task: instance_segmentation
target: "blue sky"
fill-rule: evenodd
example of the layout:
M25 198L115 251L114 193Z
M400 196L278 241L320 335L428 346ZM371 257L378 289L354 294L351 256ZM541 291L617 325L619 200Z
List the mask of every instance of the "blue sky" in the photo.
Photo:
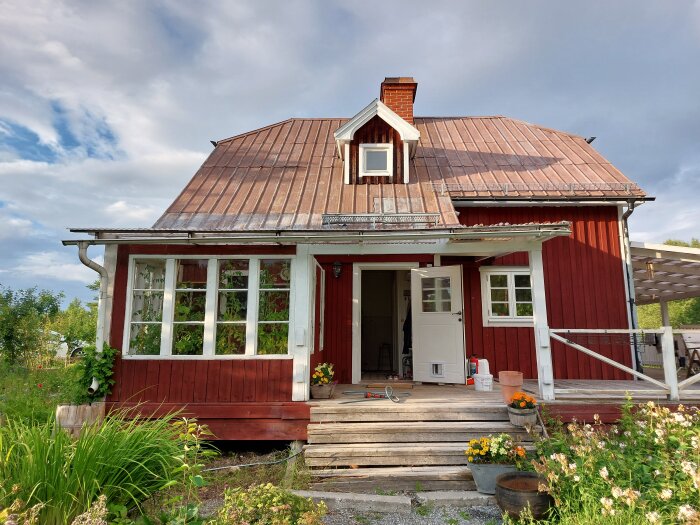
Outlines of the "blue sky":
M378 95L379 82L386 76L413 76L419 81L416 115L505 115L587 136L598 136L593 146L658 200L640 207L630 219L633 239L651 241L700 236L700 11L699 0L588 2L506 1L502 2L390 1L371 3L346 1L126 2L101 3L57 0L5 1L2 7L0 49L0 284L17 288L36 285L86 299L93 296L85 287L95 276L78 262L76 250L59 244L71 226L150 226L210 152L209 140L226 137L293 116L351 116Z

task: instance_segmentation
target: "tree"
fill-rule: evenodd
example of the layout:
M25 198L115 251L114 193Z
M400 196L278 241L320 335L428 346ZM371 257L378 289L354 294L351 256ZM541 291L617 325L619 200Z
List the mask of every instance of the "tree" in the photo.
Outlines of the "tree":
M96 337L97 309L96 303L88 303L85 307L78 298L70 302L66 309L58 313L50 324L50 330L58 333L67 345L69 352L87 342L93 345Z
M668 302L669 316L672 327L677 328L687 325L693 325L700 324L700 297L671 301ZM651 329L661 327L661 321L660 304L650 304L638 306L638 319L640 328ZM690 243L681 240L671 239L667 240L664 244L674 246L700 248L700 239L693 238Z
M63 293L55 294L46 290L38 291L36 287L14 291L10 288L0 287L0 353L5 361L11 364L17 364L28 365L33 358L38 356L45 347L46 340L48 336L47 328L48 324L60 311L60 304L63 297Z

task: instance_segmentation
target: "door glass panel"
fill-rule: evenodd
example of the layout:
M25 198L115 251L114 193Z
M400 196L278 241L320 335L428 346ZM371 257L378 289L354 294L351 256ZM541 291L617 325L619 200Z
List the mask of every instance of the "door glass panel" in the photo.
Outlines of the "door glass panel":
M434 289L435 287L435 278L429 277L425 277L421 278L421 285L422 289Z
M436 278L430 277L425 277L421 279L422 296L422 312L450 312L452 308L451 299L451 277L440 277Z

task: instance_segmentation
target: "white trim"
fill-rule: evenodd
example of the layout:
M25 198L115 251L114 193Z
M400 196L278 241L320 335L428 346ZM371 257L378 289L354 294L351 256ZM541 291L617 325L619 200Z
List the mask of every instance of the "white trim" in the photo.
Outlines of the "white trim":
M344 148L344 157L343 161L344 165L344 184L350 184L350 170L351 166L350 157L350 143L345 141Z
M419 263L415 262L385 262L380 263L353 263L352 304L352 384L358 384L361 380L361 276L363 270L408 270L420 267Z
M631 297L636 297L634 281L634 272L630 252L629 241L626 237L623 221L623 211L622 206L618 206L618 232L621 252L622 276L625 283L624 289L625 293L625 302L629 327L638 327L637 307L636 302L631 301ZM635 344L635 338L630 338L631 363L635 366L638 365ZM638 339L637 345L641 344Z
M540 245L528 251L533 299L534 333L536 349L536 358L538 373L538 384L540 397L545 401L554 400L554 383L550 337L548 323L542 252L542 246Z
M481 279L481 289L482 319L484 327L532 327L534 324L534 316L518 316L516 313L516 304L514 278L515 275L528 275L530 278L530 290L534 288L533 280L530 268L526 266L481 266L479 269ZM510 316L491 316L491 286L489 277L492 275L507 275L508 300ZM534 295L533 297L533 313L534 311Z
M286 359L293 358L291 351L294 326L294 302L295 290L293 262L297 255L278 255L274 254L256 255L189 255L167 254L130 254L128 264L127 291L122 344L122 359L181 359L186 360L209 359ZM204 324L203 355L172 356L173 319L174 315L174 297L176 281L176 261L185 259L204 259L208 260L207 273L206 304L205 320L196 324ZM259 295L259 271L261 259L284 259L292 261L289 292L290 298L288 341L288 354L256 355ZM134 273L136 261L145 259L165 260L165 279L163 293L163 310L161 324L161 340L160 355L129 355L132 310ZM217 305L218 301L218 260L249 260L248 297L246 324L246 351L244 355L219 355L215 353Z
M111 346L111 324L113 305L114 288L117 262L117 247L105 246L104 257L104 267L107 271L108 275L108 281L107 294L104 306L103 331L103 341ZM102 350L98 346L97 350Z
M311 274L315 269L311 263L313 258L308 254L308 247L301 246L291 264L291 277L289 334L288 338L289 348L289 354L293 356L292 389L292 401L305 401L309 400L310 382L310 349L313 338L311 321L314 304L312 300L312 283Z
M408 184L410 179L409 172L410 159L409 156L409 145L407 141L403 141L403 183Z
M375 116L379 116L386 123L399 133L403 141L412 141L417 142L420 138L420 134L419 130L410 124L378 99L374 99L372 102L334 132L335 141L352 141L356 132L365 124Z
M313 354L317 349L320 353L324 348L324 338L325 324L324 320L325 308L325 271L320 263L314 258L312 258L313 262L313 291L311 298L313 302L311 310L312 320L310 338L311 336L310 353ZM315 348L315 336L316 326L318 326L319 332L319 336L318 349ZM317 289L319 298L319 310L318 319L316 316L316 295ZM320 271L320 279L316 279L317 271Z
M359 163L358 176L359 178L376 176L377 177L393 177L393 170L394 166L393 157L393 144L389 143L361 143L359 146ZM387 169L383 170L367 170L366 165L366 153L369 151L381 151L386 153L386 159Z

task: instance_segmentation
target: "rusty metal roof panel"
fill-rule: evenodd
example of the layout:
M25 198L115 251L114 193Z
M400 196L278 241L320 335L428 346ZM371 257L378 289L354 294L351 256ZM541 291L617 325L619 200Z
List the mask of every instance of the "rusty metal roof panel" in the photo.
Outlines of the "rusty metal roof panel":
M410 184L343 184L343 165L337 154L333 133L346 119L291 119L220 141L185 188L153 227L162 229L233 230L318 230L323 228L323 216L331 214L438 214L438 227L460 227L452 199L514 199L643 198L645 193L598 153L581 137L504 117L415 117L415 124L422 134L411 167ZM406 228L406 224L396 223L395 228Z

